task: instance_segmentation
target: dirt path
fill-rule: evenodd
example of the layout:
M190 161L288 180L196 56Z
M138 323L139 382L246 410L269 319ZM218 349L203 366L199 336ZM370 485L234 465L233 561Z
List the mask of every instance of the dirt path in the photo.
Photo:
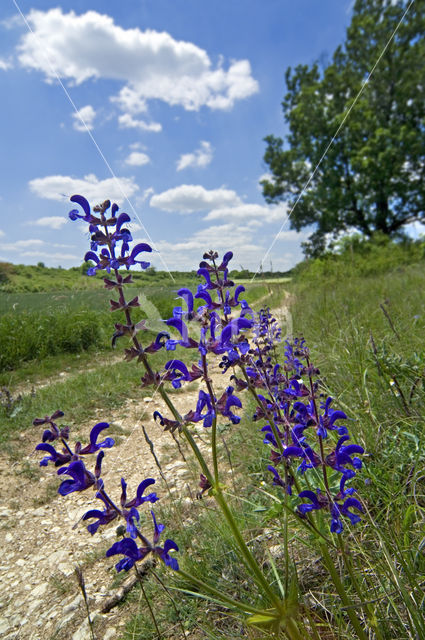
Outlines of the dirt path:
M104 557L105 551L115 540L115 526L103 527L92 538L79 519L89 509L101 507L90 490L63 498L57 494L58 479L54 467L43 468L40 475L38 465L39 455L35 456L33 448L38 440L26 449L26 475L12 473L17 471L5 457L0 458L0 480L4 502L0 509L0 538L3 548L3 556L0 562L0 636L6 640L90 640L84 604L76 585L74 570L77 564L83 566L92 614L97 617L96 640L113 640L121 635L128 615L118 608L103 616L100 611L111 590L110 583L116 575L114 565L117 559ZM100 412L96 421L86 425L88 432L95 422L107 419L114 426L122 429L126 436L121 442L106 452L102 468L105 484L112 497L119 501L121 476L128 482L128 495L133 496L138 485L145 477L156 477L155 492L165 501L170 494L180 497L182 513L190 511L190 505L198 489L198 476L190 472L171 436L151 419L155 408L165 415L170 415L158 394L141 402L129 400L126 405L106 416ZM198 385L194 383L173 396L173 401L182 413L195 406L198 395ZM217 396L227 385L227 379L218 367L210 373ZM155 452L160 462L165 480L161 477L141 428L142 423L155 446ZM278 320L290 325L290 315L285 306L273 312ZM196 440L201 449L205 449L200 426ZM50 498L43 504L36 506L37 501L43 502L43 495Z

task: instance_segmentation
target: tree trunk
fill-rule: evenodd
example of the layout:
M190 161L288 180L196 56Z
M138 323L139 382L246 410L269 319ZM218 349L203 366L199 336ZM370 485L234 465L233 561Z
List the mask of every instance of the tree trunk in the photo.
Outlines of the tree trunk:
M388 203L388 198L381 196L376 202L376 211L375 226L377 231L381 231L386 234L389 234L388 219L389 210Z

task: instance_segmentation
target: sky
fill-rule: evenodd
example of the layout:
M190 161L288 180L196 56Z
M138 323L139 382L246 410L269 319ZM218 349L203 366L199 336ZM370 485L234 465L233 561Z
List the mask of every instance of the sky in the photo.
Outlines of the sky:
M264 136L272 134L284 137L287 132L280 105L285 91L285 69L331 56L337 45L343 43L351 15L353 0L151 0L62 0L2 0L0 11L0 130L2 151L0 161L0 261L68 267L80 265L89 245L86 224L68 220L69 197L76 193L85 196L92 206L109 198L131 216L134 241L147 241L155 249L150 262L158 269L195 270L205 250L234 251L233 268L287 270L302 259L301 244L310 233L291 231L285 204L266 205L258 182L266 173Z

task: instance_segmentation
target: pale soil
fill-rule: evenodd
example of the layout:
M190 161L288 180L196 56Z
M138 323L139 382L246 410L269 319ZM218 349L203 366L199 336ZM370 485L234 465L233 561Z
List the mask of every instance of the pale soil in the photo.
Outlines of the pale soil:
M100 611L108 595L113 592L111 584L116 575L114 565L120 557L104 558L105 551L116 539L117 520L107 527L101 527L94 537L90 536L80 518L89 509L103 509L91 490L62 497L55 492L59 483L55 469L50 466L39 469L38 462L42 456L34 453L34 447L40 440L43 427L34 427L30 435L27 430L22 438L22 457L26 473L22 473L22 462L12 463L4 454L0 458L0 485L2 489L2 500L0 508L0 540L4 549L0 565L0 637L12 640L87 640L91 637L87 627L86 612L74 575L74 567L79 563L83 568L92 616ZM128 482L128 496L132 498L139 483L146 477L154 477L158 482L147 491L155 490L163 502L170 500L170 495L177 499L179 517L191 518L200 475L187 467L169 433L151 418L155 409L171 418L160 396L156 395L141 402L130 400L121 408L106 415L101 410L92 423L82 426L88 432L97 421L107 421L123 433L118 444L106 452L102 467L106 490L119 502L121 476ZM98 613L95 626L96 640L111 640L122 635L126 621L136 605L127 603L104 615ZM173 402L182 414L195 407L199 386L193 382L189 387L173 395ZM216 396L220 395L229 382L217 367L211 373ZM142 423L153 443L167 483L161 477L141 428ZM286 308L274 310L275 317L285 322L290 334L290 316ZM197 444L205 451L205 430L198 426ZM35 506L45 495L50 497L42 506ZM182 445L186 457L191 458L187 448ZM200 636L188 635L194 639Z

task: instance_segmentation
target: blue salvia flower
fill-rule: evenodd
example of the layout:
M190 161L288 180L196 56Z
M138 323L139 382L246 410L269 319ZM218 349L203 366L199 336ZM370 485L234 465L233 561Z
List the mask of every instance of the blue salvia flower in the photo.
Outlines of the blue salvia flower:
M101 492L97 492L96 497L104 502L106 507L103 511L96 509L90 510L83 515L82 520L86 520L96 518L96 521L92 523L87 526L88 531L93 535L97 532L98 528L102 525L106 525L107 524L118 517L119 513L110 503L107 499Z
M96 483L95 477L91 472L87 470L82 460L77 460L72 462L68 467L63 467L57 471L59 475L65 474L71 476L72 479L68 479L63 481L58 490L58 493L63 496L76 491L83 491Z
M47 466L50 461L57 467L70 462L72 458L72 454L65 449L63 453L58 453L55 448L51 445L47 443L41 443L34 448L34 449L48 452L50 455L44 457L40 462L40 466Z
M40 466L46 466L51 461L55 466L59 466L72 460L77 460L81 455L85 455L97 452L102 448L111 448L115 442L112 438L108 438L97 444L97 440L102 430L109 428L109 424L103 422L95 425L90 432L90 443L83 448L80 442L75 443L75 450L73 453L68 447L63 449L63 453L58 453L53 446L44 442L36 446L36 450L47 451L50 455L44 457L40 463ZM43 438L52 439L53 432L49 430L44 432ZM55 427L60 436L61 432ZM70 434L67 431L67 436Z
M270 359L260 357L255 364L260 373L254 378L257 384L264 380L268 381L268 397L257 394L261 404L256 410L255 419L274 417L274 430L269 422L261 429L264 434L264 442L272 446L271 457L273 465L269 465L268 469L273 475L273 484L283 488L286 492L288 482L284 480L277 467L280 463L285 462L285 477L293 478L292 460L298 458L302 460L296 471L302 475L321 466L325 475L327 466L341 474L338 493L332 496L327 482L323 483L327 488L318 488L315 492L308 489L299 493L299 498L309 501L298 506L297 511L301 517L318 510L325 509L330 513L331 519L330 528L333 533L342 533L344 518L348 518L353 525L359 522L363 510L359 501L353 497L354 487L346 488L346 482L355 477L357 470L361 469L362 463L357 454L364 454L364 449L360 445L347 443L350 439L347 427L340 424L342 420L347 420L347 416L343 411L332 408L333 398L327 396L317 409L316 398L318 391L318 383L312 379L319 371L310 363L308 350L303 339L297 339L292 342L286 341L284 370L286 375L280 373L279 368L275 365L272 373ZM331 452L323 455L324 441L329 441L329 434L332 430L341 436ZM257 335L266 333L267 317L263 313L257 331ZM312 436L321 442L319 454L315 449ZM310 382L305 385L302 376L308 376ZM320 478L322 474L316 472L316 478ZM276 442L276 433L281 442Z
M117 214L119 208L116 204L112 205L110 218L106 218L105 214L111 206L110 201L105 201L102 205L96 206L91 213L89 203L83 196L75 195L71 197L71 201L80 205L84 212L83 216L77 210L73 210L68 214L71 220L81 219L89 224L89 230L91 234L91 250L85 254L84 260L95 262L95 267L90 267L87 272L88 276L95 275L97 271L104 270L109 274L112 269L116 270L124 266L127 270L138 264L143 269L149 268L150 262L135 259L143 252L151 252L152 248L146 243L139 243L130 251L129 244L132 240L131 232L122 225L131 220L127 213ZM119 255L115 252L121 242L121 249Z
M203 426L207 428L211 427L216 414L215 413L210 396L200 388L198 395L198 399L195 411L189 412L184 418L192 422L198 422L203 420ZM202 412L205 410L204 414Z
M126 556L115 565L118 572L122 570L128 571L136 562L145 558L148 554L152 553L156 555L168 566L174 570L178 571L179 567L177 559L171 556L170 552L179 550L177 544L171 539L166 540L163 547L158 546L160 536L165 527L157 522L153 511L151 511L154 524L154 530L153 541L151 542L143 536L140 536L145 546L139 548L133 538L126 538L113 544L111 548L106 553L107 557L118 554Z
M352 454L358 453L359 454L364 454L364 448L357 444L344 445L343 443L350 439L350 438L347 434L339 439L335 449L332 453L327 456L326 461L327 465L347 476L347 474L351 474L355 475L354 471L344 468L347 464L356 469L361 469L362 465L362 461L357 457L352 457Z
M217 409L221 415L230 419L233 424L237 424L240 422L241 418L232 412L230 408L235 407L242 408L242 402L238 397L233 394L234 388L231 386L229 386L224 393L218 402L216 403Z
M293 476L288 475L288 481L286 482L280 475L276 468L271 465L268 465L267 469L272 472L273 476L274 476L273 481L273 485L282 487L288 495L292 495L292 487L294 483L294 479Z
M163 380L171 381L173 387L177 389L181 387L182 381L190 382L199 378L202 374L202 370L198 367L194 366L190 372L182 361L174 359L166 363L164 368L166 373L163 376Z
M56 410L51 416L46 416L43 418L37 418L33 420L33 425L36 426L46 425L50 425L50 428L44 431L42 437L42 442L52 442L57 439L67 440L69 437L69 426L63 426L59 429L55 421L56 420L64 415L64 412L60 410Z

